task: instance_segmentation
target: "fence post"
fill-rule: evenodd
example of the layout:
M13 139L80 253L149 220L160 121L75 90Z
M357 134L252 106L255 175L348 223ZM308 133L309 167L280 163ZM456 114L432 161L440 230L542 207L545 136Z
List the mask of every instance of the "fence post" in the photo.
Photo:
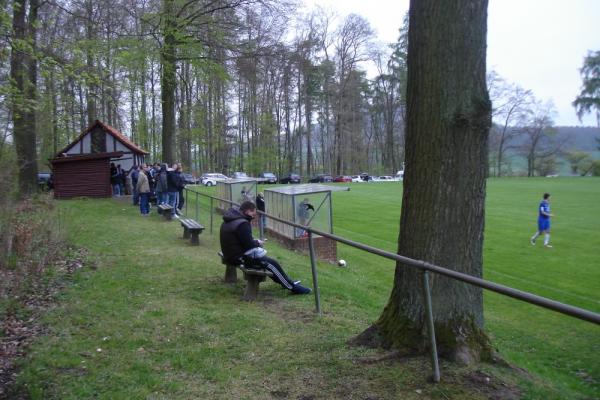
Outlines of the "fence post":
M438 383L440 380L440 374L436 343L434 325L432 308L430 290L428 275L428 271L424 269L423 276L423 287L426 306L427 319L428 331L430 342L430 347L432 366L432 371L433 375L432 378L433 382Z
M199 222L199 196L198 192L194 192L195 194L195 220Z
M213 215L214 211L213 202L213 198L211 195L210 202L210 233L212 236L213 232Z
M260 239L263 240L265 236L264 235L264 222L266 221L266 217L261 213L259 213L259 217L258 221L259 225L259 231Z
M320 293L318 283L316 264L316 259L315 255L313 239L312 233L309 229L308 234L309 250L311 262L311 266L313 282L313 288L315 295L316 311L319 315L323 315L322 314L320 303Z
M189 198L188 193L189 193L187 188L184 188L182 192L184 198L185 210L184 212L186 217L187 217L188 213L188 206Z

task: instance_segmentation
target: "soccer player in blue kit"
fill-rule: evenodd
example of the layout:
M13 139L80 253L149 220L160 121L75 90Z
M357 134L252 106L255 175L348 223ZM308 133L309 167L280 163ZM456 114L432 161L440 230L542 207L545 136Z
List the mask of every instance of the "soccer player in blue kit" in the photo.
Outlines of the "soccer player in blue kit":
M536 238L544 233L544 247L553 247L549 244L550 236L550 219L553 215L550 211L550 193L544 193L543 198L539 206L538 227L538 231L531 237L530 242L533 245L535 245Z

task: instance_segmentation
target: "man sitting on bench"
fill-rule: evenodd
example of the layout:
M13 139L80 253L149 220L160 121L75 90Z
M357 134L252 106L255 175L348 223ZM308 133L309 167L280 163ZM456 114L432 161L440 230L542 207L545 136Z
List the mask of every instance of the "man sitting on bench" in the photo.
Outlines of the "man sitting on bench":
M252 238L251 221L256 215L256 205L250 201L244 201L240 206L239 210L235 208L231 208L225 212L220 231L220 240L224 261L230 264L239 264L238 260L243 259L245 265L250 268L267 269L273 273L272 279L283 287L295 294L308 294L312 290L295 282L288 277L277 261L264 255L267 251L250 251L253 249L260 248L264 241Z

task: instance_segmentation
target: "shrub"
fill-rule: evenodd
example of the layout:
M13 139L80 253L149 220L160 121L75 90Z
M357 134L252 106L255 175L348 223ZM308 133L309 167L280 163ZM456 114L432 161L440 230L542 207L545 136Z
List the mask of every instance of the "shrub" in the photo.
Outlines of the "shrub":
M44 279L49 270L51 263L61 248L61 237L58 227L57 214L52 199L49 194L37 195L32 198L19 201L13 200L13 196L5 195L6 191L0 198L0 263L0 321L5 315L16 311L25 297L39 288L44 284ZM10 183L5 180L6 172L0 178L0 186L5 187L10 187Z

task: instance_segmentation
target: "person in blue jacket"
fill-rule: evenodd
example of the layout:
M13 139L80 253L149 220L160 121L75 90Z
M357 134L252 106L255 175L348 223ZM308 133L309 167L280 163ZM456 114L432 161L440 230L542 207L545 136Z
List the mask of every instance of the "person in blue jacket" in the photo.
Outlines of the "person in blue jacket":
M544 193L543 198L538 208L538 231L531 237L530 242L532 245L536 245L536 239L544 233L544 246L550 248L553 246L549 244L550 238L550 228L551 224L550 220L553 215L550 210L550 193Z

